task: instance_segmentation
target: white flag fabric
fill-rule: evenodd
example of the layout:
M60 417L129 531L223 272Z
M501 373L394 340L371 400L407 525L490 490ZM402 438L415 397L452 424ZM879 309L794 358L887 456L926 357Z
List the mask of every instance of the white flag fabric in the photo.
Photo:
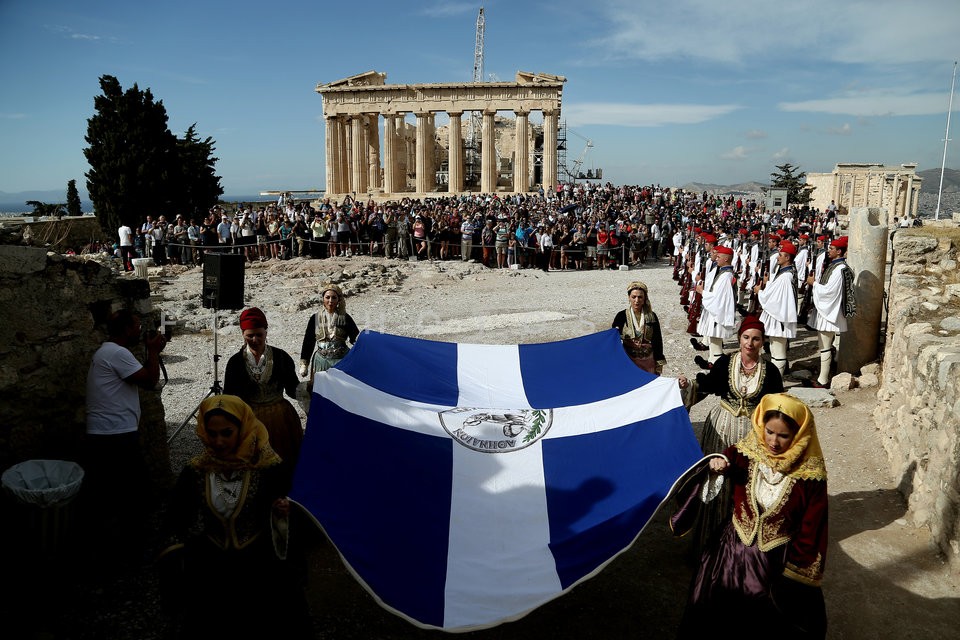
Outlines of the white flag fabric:
M680 476L702 457L674 378L656 377L637 368L624 352L616 330L560 342L503 346L442 343L364 331L349 355L334 368L316 377L307 427L291 497L309 511L335 545L349 569L383 606L421 627L460 631L483 628L518 618L592 576L632 544Z

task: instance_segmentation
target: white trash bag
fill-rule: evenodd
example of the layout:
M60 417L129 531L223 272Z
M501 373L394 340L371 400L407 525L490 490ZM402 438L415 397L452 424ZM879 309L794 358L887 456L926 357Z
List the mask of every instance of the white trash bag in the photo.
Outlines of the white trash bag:
M29 460L9 467L0 477L3 487L11 492L17 499L26 504L32 504L42 507L58 506L66 503L78 494L84 475L83 469L76 462L59 460Z

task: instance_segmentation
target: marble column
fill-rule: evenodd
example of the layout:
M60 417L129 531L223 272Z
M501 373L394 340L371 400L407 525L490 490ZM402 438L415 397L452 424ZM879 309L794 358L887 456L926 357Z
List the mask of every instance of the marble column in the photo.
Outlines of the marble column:
M351 191L360 194L366 192L365 176L364 167L366 167L366 160L364 152L364 129L363 124L364 116L360 115L353 115L351 118L351 156L352 170Z
M529 190L529 130L528 111L515 111L516 118L515 143L515 153L513 169L513 191L524 193Z
M336 160L336 133L337 123L335 117L327 116L325 120L325 194L329 195L336 192L336 186L338 177L337 172L338 169Z
M410 153L408 146L408 126L405 119L405 114L400 113L396 117L396 125L395 174L397 183L395 188L400 192L405 192L409 189L407 181Z
M373 189L381 189L382 185L380 167L380 151L379 128L379 114L368 114L368 145L367 149L369 154L368 183L369 187Z
M497 188L497 157L495 145L495 111L484 111L482 117L481 148L481 179L480 192L485 193L495 193Z
M353 152L354 142L354 129L352 116L347 116L344 126L345 138L344 145L344 151L345 165L347 169L345 177L345 189L340 193L351 193L355 188Z
M410 125L406 121L405 117L401 117L398 127L400 155L399 156L401 181L403 186L403 191L407 191L410 174L410 166L415 167L415 149L411 149L411 142Z
M396 192L396 165L395 160L396 138L396 116L389 114L384 114L383 166L384 170L384 179L383 188L386 193L392 193Z
M894 178L892 194L892 203L891 205L893 217L901 217L900 208L901 203L900 192L900 174L896 173Z
M432 165L433 153L433 140L430 123L431 113L427 112L415 113L417 122L416 129L416 162L415 191L419 193L428 193L432 191L432 179L433 169Z
M462 112L448 112L450 123L449 121L448 186L449 193L457 193L463 191L463 149L462 126Z
M543 186L545 193L549 195L555 193L558 180L557 163L558 128L559 115L558 111L545 111L543 128L544 136L543 163Z
M887 211L881 208L858 207L851 210L849 215L847 263L853 273L857 304L857 314L850 331L842 334L837 353L837 371L857 374L862 366L877 359L883 309L884 280L886 267L887 243L889 233Z
M909 174L907 182L907 190L904 211L904 216L907 217L915 216L913 205L913 174Z
M338 169L337 172L337 182L334 193L342 194L349 191L350 171L349 166L347 141L348 121L345 116L339 115L337 118L336 161Z

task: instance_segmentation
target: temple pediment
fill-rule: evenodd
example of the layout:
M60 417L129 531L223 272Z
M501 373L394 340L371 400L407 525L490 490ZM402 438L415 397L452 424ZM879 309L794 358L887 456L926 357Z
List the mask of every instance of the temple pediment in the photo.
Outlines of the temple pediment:
M370 71L359 74L325 84L320 87L327 88L361 87L366 86L381 86L385 85L386 73L378 72L371 70Z

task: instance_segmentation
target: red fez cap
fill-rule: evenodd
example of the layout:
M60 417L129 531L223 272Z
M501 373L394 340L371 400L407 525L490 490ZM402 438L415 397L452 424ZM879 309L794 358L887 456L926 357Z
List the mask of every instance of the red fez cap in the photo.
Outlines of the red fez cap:
M716 236L709 233L703 233L702 236L703 241L709 243L716 243L717 239L717 237Z
M848 245L848 236L842 236L829 243L833 246L844 249L847 249Z
M747 235L748 231L744 228L740 228L738 232L739 235Z
M757 315L748 315L744 317L738 330L738 337L745 331L751 329L758 329L761 333L765 333L765 329L764 325Z
M806 240L809 239L809 235L807 234L802 234L798 237L801 239L802 239Z
M830 238L826 235L821 235L816 238L819 241L825 241L829 239Z
M785 237L788 235L786 230L782 229L777 229L779 230L776 230L775 234L780 237Z
M762 233L758 230L753 230L749 233L754 236L758 236Z
M241 331L245 331L249 329L262 328L266 329L268 325L266 317L263 311L258 308L254 307L243 311L240 316L240 325Z
M718 245L715 249L718 254L733 255L733 249L722 245Z
M770 240L779 241L782 239L776 234L772 233L767 235L767 239Z
M796 256L797 252L797 248L791 241L785 240L780 243L779 247L779 251L795 256Z
M695 233L700 234L702 231L703 230L699 227L695 227L694 230Z

